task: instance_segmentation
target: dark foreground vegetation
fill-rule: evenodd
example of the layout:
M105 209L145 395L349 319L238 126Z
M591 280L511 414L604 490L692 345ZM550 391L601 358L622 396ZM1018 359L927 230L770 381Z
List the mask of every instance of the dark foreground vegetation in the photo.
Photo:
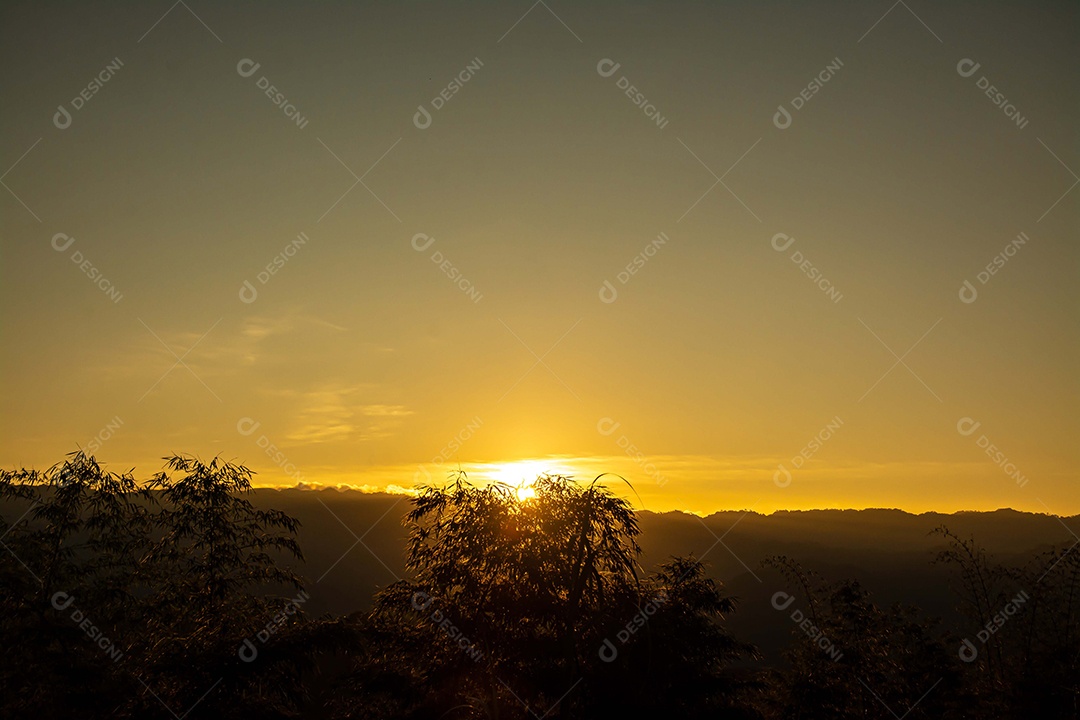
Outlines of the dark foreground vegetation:
M969 624L946 630L911 606L879 607L858 581L827 582L788 556L768 561L789 579L789 589L772 596L778 622L791 626L791 641L783 667L761 668L754 648L728 633L725 620L738 605L693 557L672 558L649 576L639 568L638 522L630 505L600 484L544 476L535 483L536 497L522 503L508 486L474 487L463 476L445 487L424 489L407 515L409 577L384 588L371 611L340 617L310 617L304 606L315 584L290 570L301 557L296 521L284 513L257 509L247 500L252 473L240 465L175 456L148 482L104 471L93 458L78 452L47 472L21 471L0 473L0 642L0 718L639 718L1074 718L1080 715L1080 553L1067 544L1030 558L1026 565L1001 566L974 544L942 527L939 561L953 566L957 599Z

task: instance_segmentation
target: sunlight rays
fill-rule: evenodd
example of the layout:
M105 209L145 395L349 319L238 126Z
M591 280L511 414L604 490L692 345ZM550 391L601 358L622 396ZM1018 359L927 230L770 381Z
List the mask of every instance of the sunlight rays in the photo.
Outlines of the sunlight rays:
M538 478L546 474L570 476L576 474L573 468L553 460L535 459L526 459L522 460L488 464L481 467L477 474L484 479L493 482L501 482L515 488L518 500L524 501L535 497L535 490L532 486Z

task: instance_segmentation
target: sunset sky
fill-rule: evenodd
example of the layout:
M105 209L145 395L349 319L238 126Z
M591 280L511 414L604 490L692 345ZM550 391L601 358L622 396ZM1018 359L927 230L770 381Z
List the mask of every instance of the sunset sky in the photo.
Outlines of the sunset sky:
M1078 270L1080 88L1074 80L1080 8L1074 3L1028 7L888 1L804 7L785 3L492 3L488 5L332 3L301 7L168 1L123 6L4 4L0 177L0 467L47 467L81 446L112 468L148 477L171 452L218 455L252 466L260 484L408 489L461 467L477 479L508 479L543 469L590 477L605 471L625 475L650 510L898 507L910 511L1011 508L1061 514L1080 513Z

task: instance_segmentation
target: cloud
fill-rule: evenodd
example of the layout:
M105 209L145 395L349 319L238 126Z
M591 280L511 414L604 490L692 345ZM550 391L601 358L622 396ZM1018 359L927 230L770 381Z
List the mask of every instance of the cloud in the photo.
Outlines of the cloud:
M295 353L282 353L267 347L270 343L313 330L345 332L345 328L294 309L278 315L252 315L239 320L239 326L222 319L185 320L185 324L196 324L195 329L176 330L169 322L150 317L140 319L134 339L134 347L103 358L92 367L98 374L116 380L129 380L135 377L141 377L147 387L170 369L187 372L178 363L178 358L202 381L250 373L251 367L270 357L278 364L295 357ZM307 343L290 340L290 346L307 347Z
M354 433L355 427L347 423L337 424L312 423L290 433L286 439L295 444L308 444L344 440Z
M300 482L295 485L293 489L317 491L327 489L333 489L339 491L355 491L363 493L381 493L414 496L419 492L414 488L407 488L392 484L383 486L368 484L339 483L335 484L327 484L315 482Z
M401 417L414 414L413 412L399 405L368 405L361 408L364 414L371 417Z
M298 426L287 434L286 440L295 444L306 444L354 440L358 441L390 438L404 418L414 413L403 405L373 404L364 401L363 396L371 392L372 388L366 385L327 385L318 389L298 394L299 406L296 414Z

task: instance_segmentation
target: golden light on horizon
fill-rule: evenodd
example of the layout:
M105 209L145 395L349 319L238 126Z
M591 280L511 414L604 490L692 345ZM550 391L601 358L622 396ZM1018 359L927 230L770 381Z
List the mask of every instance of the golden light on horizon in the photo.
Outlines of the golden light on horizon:
M573 469L565 465L552 460L534 459L525 459L516 461L489 464L481 469L479 474L487 480L504 483L514 488L518 499L524 501L536 496L533 485L538 478L544 475L558 475L571 476L575 474Z
M9 411L0 417L0 469L46 468L80 446L114 469L152 476L166 451L232 458L256 471L259 486L346 487L399 494L457 479L530 485L544 471L599 482L658 511L898 507L914 512L998 509L1080 513L1076 405L1078 191L1070 187L1077 164L1071 67L1026 52L1051 40L1070 49L1072 20L1054 24L1045 8L1021 24L1025 37L1000 47L994 65L1030 79L1031 91L1004 115L974 85L1023 83L938 65L910 67L903 42L936 41L913 19L884 18L863 43L900 43L878 58L830 60L850 35L824 14L811 12L780 63L751 29L774 27L771 4L593 7L574 9L594 48L646 36L670 50L582 64L574 37L555 18L526 18L497 46L514 54L469 61L519 19L486 12L462 24L478 36L435 32L417 51L408 41L418 12L425 27L456 27L462 12L448 5L400 12L395 4L377 5L378 23L361 4L319 3L300 16L271 4L260 28L289 27L289 47L234 65L178 62L217 43L200 23L171 14L147 36L157 52L116 65L115 26L106 13L80 15L85 52L70 57L63 35L10 34L10 53L43 72L8 88L0 274L3 337L38 341L0 343L0 384ZM51 10L16 0L15 27L52 27ZM225 6L206 25L245 27L245 11ZM43 111L59 105L76 112L67 131ZM940 23L966 27L963 9L940 8ZM75 93L102 76L93 104ZM716 79L738 76L726 93L715 93ZM631 83L648 105L619 96ZM271 82L289 103L266 102ZM1010 10L995 20L1020 33ZM351 185L370 169L370 188ZM373 78L369 50L382 58ZM912 87L930 104L910 103Z

